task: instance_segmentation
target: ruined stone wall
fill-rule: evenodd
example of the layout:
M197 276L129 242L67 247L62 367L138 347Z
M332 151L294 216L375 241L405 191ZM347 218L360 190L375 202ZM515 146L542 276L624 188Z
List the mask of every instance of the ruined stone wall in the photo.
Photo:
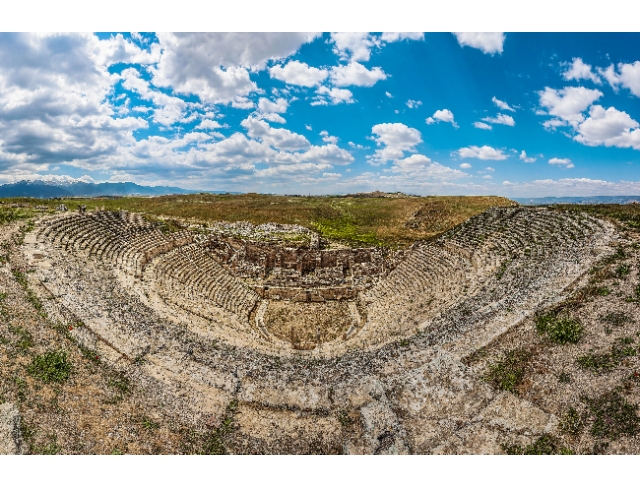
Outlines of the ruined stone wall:
M306 247L289 248L268 243L246 241L240 239L215 237L208 240L207 249L215 259L225 266L230 273L237 277L256 280L270 286L287 287L321 287L351 285L365 287L373 282L375 278L383 276L393 269L400 258L400 254L386 255L382 249L371 248L349 249L331 249L323 250Z

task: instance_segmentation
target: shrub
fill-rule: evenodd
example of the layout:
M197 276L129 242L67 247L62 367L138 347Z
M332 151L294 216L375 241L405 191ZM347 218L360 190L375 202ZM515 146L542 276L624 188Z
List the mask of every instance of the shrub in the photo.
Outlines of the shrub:
M574 436L576 436L580 434L584 426L584 420L575 408L571 407L562 417L560 421L559 428L564 433Z
M630 272L631 267L627 264L621 264L615 269L614 273L615 277L619 279L626 277Z
M523 378L527 364L530 358L530 353L522 349L516 349L504 353L501 359L495 362L489 366L489 371L486 378L499 389L518 394L516 388Z
M536 326L538 332L545 335L553 342L558 344L577 343L582 336L583 330L582 324L576 319L568 317L558 317L552 314L548 314L537 317Z
M34 356L32 362L27 369L30 375L41 380L46 383L56 382L57 383L63 383L69 378L72 366L68 360L66 352L62 351L52 351L41 355Z

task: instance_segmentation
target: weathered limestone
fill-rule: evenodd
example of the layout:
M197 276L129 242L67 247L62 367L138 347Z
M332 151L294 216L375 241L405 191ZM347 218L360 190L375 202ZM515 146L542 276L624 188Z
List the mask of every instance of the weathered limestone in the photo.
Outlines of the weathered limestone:
M226 235L221 224L215 234L204 236L186 231L166 235L135 214L102 212L59 216L36 224L37 239L27 235L24 251L36 272L27 274L37 292L50 293L42 300L52 318L62 320L69 313L86 324L77 337L93 343L109 361L124 368L182 419L198 426L205 417L223 418L230 404L237 403L237 429L234 448L247 452L340 452L369 454L402 453L498 453L501 443L554 431L556 419L513 395L497 393L462 364L462 359L514 326L541 306L554 302L606 252L614 231L610 225L587 216L512 208L489 210L433 241L418 242L398 255L387 254L375 249L321 249L321 245L290 248L236 237L244 227L236 224L233 235Z
M22 441L22 436L20 428L20 413L16 406L12 403L0 404L0 455L17 455L25 453L25 448Z

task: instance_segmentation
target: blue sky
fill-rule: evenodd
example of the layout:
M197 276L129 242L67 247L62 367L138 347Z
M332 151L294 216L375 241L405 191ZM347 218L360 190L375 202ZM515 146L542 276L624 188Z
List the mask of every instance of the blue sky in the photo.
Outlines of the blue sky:
M148 33L50 34L0 34L0 183L26 179L76 179L179 186L193 189L318 194L379 190L426 194L499 194L509 196L640 195L640 34L518 33L461 34L443 33L266 33L152 34Z

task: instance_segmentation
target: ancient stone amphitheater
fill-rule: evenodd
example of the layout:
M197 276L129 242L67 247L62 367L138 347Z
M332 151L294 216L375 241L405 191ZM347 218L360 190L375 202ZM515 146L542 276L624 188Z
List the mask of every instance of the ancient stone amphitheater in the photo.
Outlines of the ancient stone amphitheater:
M585 215L519 207L490 209L432 241L417 242L401 252L374 248L347 249L322 241L308 229L275 225L221 224L206 231L186 228L171 234L139 215L124 212L66 213L42 218L25 240L25 251L33 271L28 277L53 319L66 323L83 323L72 332L78 341L127 373L181 421L195 426L221 423L232 404L236 429L226 448L238 453L466 453L497 452L502 441L554 431L557 419L511 394L498 392L470 372L462 360L544 306L562 299L598 258L607 253L615 232L612 225ZM298 237L287 241L278 236L294 232Z

